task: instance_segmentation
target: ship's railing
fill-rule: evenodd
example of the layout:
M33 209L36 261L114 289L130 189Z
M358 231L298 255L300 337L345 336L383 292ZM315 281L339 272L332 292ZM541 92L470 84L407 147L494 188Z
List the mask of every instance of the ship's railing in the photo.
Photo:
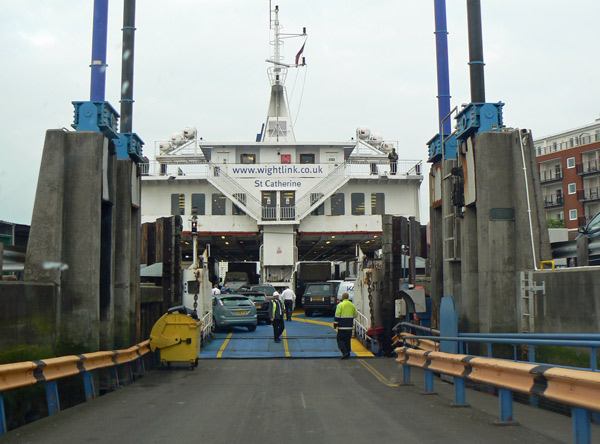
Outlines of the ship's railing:
M357 310L357 316L354 320L354 329L355 335L359 337L362 340L363 344L367 344L369 342L373 340L367 333L369 326L369 320L364 314Z
M392 172L392 166L390 161L386 159L374 159L372 160L348 160L346 163L346 167L345 171L347 175L351 177L358 176L387 176L396 175L400 176L415 175L421 175L421 171L422 161L414 160L398 160L396 163L396 172Z
M346 169L348 166L348 162L337 166L328 176L323 179L312 188L308 192L298 199L296 203L297 215L300 220L302 218L307 214L322 203L327 198L337 190L347 179Z
M257 220L259 220L262 206L261 202L254 196L248 193L246 189L241 186L221 169L220 166L209 162L209 175L208 179L223 193L231 200L237 202L247 214Z
M205 344L208 338L212 333L213 327L213 312L211 309L202 319L202 343Z

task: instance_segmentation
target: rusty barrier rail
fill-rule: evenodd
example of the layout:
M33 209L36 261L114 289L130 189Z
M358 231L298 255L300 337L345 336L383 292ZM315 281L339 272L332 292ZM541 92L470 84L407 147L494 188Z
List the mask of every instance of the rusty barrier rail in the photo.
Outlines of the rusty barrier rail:
M455 406L468 406L466 400L465 381L471 381L499 388L500 410L498 424L512 424L516 423L513 417L513 391L557 402L571 407L573 422L573 442L577 444L591 443L591 420L592 412L600 412L600 373L596 372L520 362L466 355L414 349L405 346L396 348L397 361L403 365L404 384L410 384L410 367L418 367L425 370L425 393L435 393L433 389L433 380L434 372L454 377L455 395Z
M86 401L90 401L96 397L96 393L91 371L105 368L109 368L112 389L119 386L118 366L127 364L124 368L129 383L133 382L134 374L131 365L135 361L137 365L136 373L141 374L145 372L143 357L151 352L148 340L126 349L111 351L103 351L84 354L59 357L40 360L0 365L0 435L7 431L7 427L3 396L4 392L43 383L46 385L46 395L49 416L60 411L60 402L58 393L57 380L82 374Z

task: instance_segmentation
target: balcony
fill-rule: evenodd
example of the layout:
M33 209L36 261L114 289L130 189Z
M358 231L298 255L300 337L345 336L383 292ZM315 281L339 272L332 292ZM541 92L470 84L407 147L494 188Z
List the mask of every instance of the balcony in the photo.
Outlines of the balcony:
M543 196L544 207L547 208L561 206L563 206L564 203L562 195L552 194L547 195Z
M559 167L554 170L552 170L540 171L540 182L543 184L554 182L563 180L562 179L562 169Z
M585 215L583 216L579 216L578 219L578 225L579 227L583 227L587 226L587 225L595 215Z
M577 190L577 197L580 202L584 202L595 201L600 200L600 188L598 187L591 187L593 188L588 188L580 190Z
M597 174L600 174L600 163L598 159L594 159L596 160L585 161L581 163L576 164L576 171L579 176L585 176Z

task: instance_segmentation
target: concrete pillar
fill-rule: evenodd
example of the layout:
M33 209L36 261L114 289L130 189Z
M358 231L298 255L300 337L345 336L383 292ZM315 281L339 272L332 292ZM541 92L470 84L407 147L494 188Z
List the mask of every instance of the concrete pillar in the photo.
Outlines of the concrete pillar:
M438 312L443 294L443 253L442 249L443 245L442 232L442 211L441 207L437 208L430 207L430 246L429 255L431 262L431 292L432 304L436 314Z
M479 302L478 275L479 267L477 229L477 210L473 207L466 207L462 217L461 230L461 272L462 292L460 297L456 298L459 317L459 330L462 332L479 332Z

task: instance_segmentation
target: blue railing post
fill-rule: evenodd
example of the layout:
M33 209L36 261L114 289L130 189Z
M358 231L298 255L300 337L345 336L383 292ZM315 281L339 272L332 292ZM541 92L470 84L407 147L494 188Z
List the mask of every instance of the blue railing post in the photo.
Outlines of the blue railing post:
M421 394L436 394L434 391L434 375L432 371L426 369L425 372L425 389L423 393Z
M465 380L462 378L454 377L455 397L455 403L451 405L454 407L467 407L471 406L466 402L466 387Z
M403 384L406 385L410 385L411 383L410 379L411 377L411 367L408 365L404 365L403 368Z
M590 369L591 367L592 371L596 371L598 370L597 361L597 352L595 347L592 347L590 350Z
M573 443L578 444L591 444L591 417L590 412L584 409L575 407L571 409L572 419Z
M47 400L48 410L49 416L60 412L60 404L58 391L57 386L57 381L50 381L46 383L46 394Z
M3 397L2 393L0 393L0 435L6 433L7 429L6 419L5 412Z
M95 389L93 380L91 372L87 371L83 373L83 378L84 386L86 401L90 401L94 399L95 399Z
M116 366L114 366L109 369L111 383L112 389L116 389L119 388L119 382L118 371Z
M499 389L500 418L498 424L504 425L508 425L517 424L513 417L513 392L509 390L505 389Z

